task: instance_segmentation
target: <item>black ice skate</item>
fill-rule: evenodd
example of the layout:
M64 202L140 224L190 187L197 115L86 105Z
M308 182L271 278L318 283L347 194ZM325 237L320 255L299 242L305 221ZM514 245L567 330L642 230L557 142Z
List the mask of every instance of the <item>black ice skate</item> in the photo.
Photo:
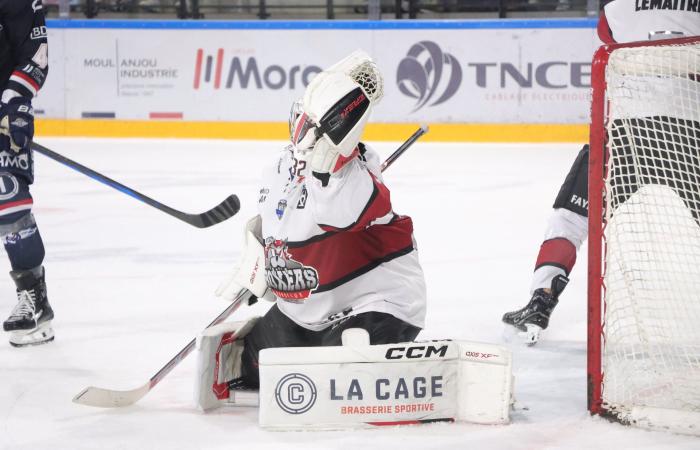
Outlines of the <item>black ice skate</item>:
M503 314L502 322L514 327L523 334L528 345L534 345L539 339L540 332L548 327L549 320L552 312L558 303L558 298L570 280L562 275L556 275L552 281L550 294L543 289L537 289L533 294L531 299L527 305L521 309Z
M18 302L10 316L3 324L4 330L11 333L10 338L10 344L16 347L46 343L54 340L54 334L51 324L54 314L52 309L48 302L46 286L43 267L41 267L41 276L37 277L33 270L21 271L11 271L10 274L16 285Z

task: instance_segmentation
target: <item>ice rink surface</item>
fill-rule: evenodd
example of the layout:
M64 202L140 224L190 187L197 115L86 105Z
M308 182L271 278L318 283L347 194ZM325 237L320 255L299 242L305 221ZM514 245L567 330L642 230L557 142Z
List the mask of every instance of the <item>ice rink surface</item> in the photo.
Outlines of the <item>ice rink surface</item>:
M533 349L505 339L500 319L503 312L521 307L528 300L530 277L550 206L580 146L571 144L521 145L416 144L387 171L384 178L391 190L395 211L412 216L429 295L427 326L419 338L451 338L507 344L513 351L517 407L508 426L443 424L351 431L307 432L269 432L258 429L256 408L231 408L204 415L193 407L194 355L190 356L137 405L118 410L98 409L72 404L71 397L88 385L127 390L143 384L227 305L212 293L237 260L244 221L255 213L259 167L284 146L279 142L160 140L37 139L39 142L166 204L188 212L203 212L235 192L243 205L239 215L213 228L198 230L41 156L36 154L35 215L47 248L46 267L49 297L56 313L53 344L21 349L11 348L3 334L0 344L0 450L117 449L404 449L699 449L698 438L632 429L589 416L586 410L586 365L585 248L543 340ZM0 276L0 313L4 321L16 302L10 276ZM232 318L264 314L269 304L240 309ZM373 146L386 157L398 144L383 143ZM10 271L6 257L1 257L2 272Z

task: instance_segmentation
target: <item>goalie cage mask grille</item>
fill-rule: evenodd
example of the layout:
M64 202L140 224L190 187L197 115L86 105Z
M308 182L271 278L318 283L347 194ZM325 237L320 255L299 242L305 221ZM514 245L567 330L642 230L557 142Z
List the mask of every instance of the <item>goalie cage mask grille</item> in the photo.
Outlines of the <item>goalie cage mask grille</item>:
M357 83L361 86L373 104L378 103L382 98L384 94L383 85L383 79L375 63L368 59L352 69L348 75Z

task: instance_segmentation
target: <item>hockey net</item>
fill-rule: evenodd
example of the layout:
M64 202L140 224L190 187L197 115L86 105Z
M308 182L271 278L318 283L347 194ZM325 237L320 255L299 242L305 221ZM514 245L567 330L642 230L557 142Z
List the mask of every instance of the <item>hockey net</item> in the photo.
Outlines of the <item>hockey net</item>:
M700 37L604 46L594 56L592 74L593 94L589 173L589 335L588 371L590 411L630 424L700 435Z

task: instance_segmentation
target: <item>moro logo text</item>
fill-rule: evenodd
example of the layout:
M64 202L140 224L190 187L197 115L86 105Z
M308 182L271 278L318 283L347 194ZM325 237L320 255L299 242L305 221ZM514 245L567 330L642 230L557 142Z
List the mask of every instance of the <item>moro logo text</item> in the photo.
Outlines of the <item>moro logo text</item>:
M434 106L443 103L452 97L459 88L462 81L462 69L456 58L448 53L444 53L436 43L429 41L421 41L410 48L406 57L399 63L397 71L397 82L400 92L409 97L417 99L414 112L430 102L429 106Z
M299 87L306 87L314 75L323 71L320 67L312 65L304 67L297 65L288 68L275 64L263 67L254 56L245 58L234 56L226 63L224 55L224 49L219 48L215 56L205 55L203 49L198 49L196 55L193 88L200 89L204 83L213 83L214 90L222 88L229 89L236 87L243 89L249 88L279 90L285 88L290 90Z
M275 390L275 399L279 407L284 411L290 414L303 414L312 408L317 398L317 390L313 381L308 377L299 373L294 373L284 376L277 384Z

